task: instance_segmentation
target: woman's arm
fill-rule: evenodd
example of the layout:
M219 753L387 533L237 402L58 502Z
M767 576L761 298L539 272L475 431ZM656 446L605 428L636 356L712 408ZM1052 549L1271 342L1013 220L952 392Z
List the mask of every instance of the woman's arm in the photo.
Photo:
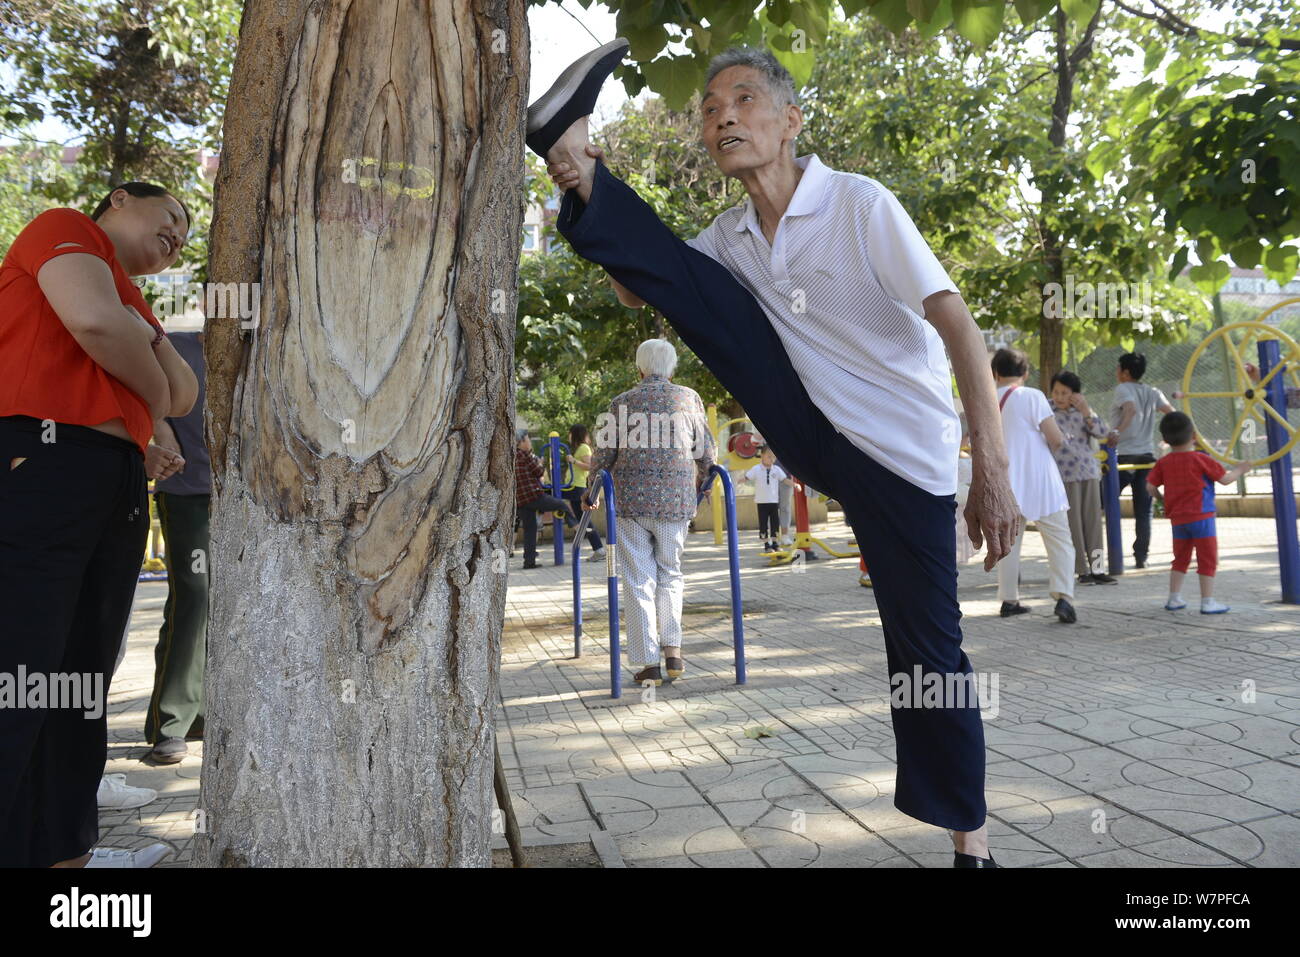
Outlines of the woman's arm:
M193 371L165 337L154 350L155 356L167 379L170 391L171 403L170 415L174 417L184 416L191 411L198 397L198 387L197 378Z
M37 282L50 305L73 337L93 361L142 399L149 407L153 419L160 419L171 413L172 400L169 381L150 344L155 331L121 304L110 268L102 259L86 253L68 253L47 261L38 271Z

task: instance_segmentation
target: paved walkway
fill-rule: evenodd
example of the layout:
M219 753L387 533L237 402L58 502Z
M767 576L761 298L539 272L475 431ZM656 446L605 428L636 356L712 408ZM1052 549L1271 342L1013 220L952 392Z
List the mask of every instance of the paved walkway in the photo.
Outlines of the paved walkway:
M945 833L901 815L892 804L896 755L889 721L885 656L872 592L858 586L854 560L808 562L803 572L765 566L758 544L742 547L749 682L733 684L725 551L702 533L687 540L686 678L658 689L652 703L631 685L617 703L608 697L607 614L602 562L589 564L584 575L586 638L583 658L572 659L571 569L547 567L525 573L512 566L497 724L525 835L611 831L628 866L951 866L951 844ZM1269 602L1277 590L1276 553L1229 543L1266 540L1260 528L1226 527L1259 520L1226 520L1218 593L1234 607L1226 617L1163 611L1170 551L1167 526L1157 527L1151 568L1128 573L1117 585L1080 587L1077 625L1061 625L1051 614L1042 541L1032 532L1025 542L1023 599L1034 613L1005 621L998 616L995 579L974 562L962 568L959 580L966 648L977 670L997 681L997 715L986 722L991 845L998 862L1013 866L1296 866L1300 853L1300 609ZM848 534L834 512L822 538L842 542Z
M895 765L884 652L872 593L858 586L855 560L808 562L803 572L766 566L756 543L742 545L749 683L734 685L726 554L707 534L694 534L687 543L686 678L658 689L652 702L630 685L619 702L609 699L604 564L584 563L586 633L583 658L573 660L570 567L522 571L512 558L497 721L504 761L526 840L609 831L628 866L950 866L952 846L944 833L900 815L891 804ZM1251 543L1266 541L1272 520L1220 519L1223 544L1218 591L1234 610L1224 617L1162 611L1170 549L1167 524L1157 523L1151 568L1127 573L1118 585L1080 587L1078 624L1061 626L1051 614L1041 542L1033 532L1025 539L1024 598L1033 614L1000 620L994 578L974 562L962 568L959 583L966 648L977 670L997 681L997 715L986 722L991 843L998 862L1013 866L1300 866L1300 608L1277 605L1276 555ZM178 767L147 767L142 732L165 584L143 583L137 593L127 656L110 692L110 771L161 791L145 809L101 814L102 844L134 848L161 839L177 850L159 866L185 865L198 792L199 746ZM842 544L847 532L834 514L820 536Z

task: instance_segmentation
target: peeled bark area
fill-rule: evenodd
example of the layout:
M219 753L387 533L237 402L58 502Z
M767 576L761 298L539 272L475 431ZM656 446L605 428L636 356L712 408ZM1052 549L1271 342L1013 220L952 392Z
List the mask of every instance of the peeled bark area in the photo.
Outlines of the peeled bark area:
M228 109L213 228L210 282L261 282L257 328L241 333L234 320L208 318L208 432L213 451L212 593L206 690L206 734L196 864L225 866L489 865L493 707L505 593L504 554L513 518L513 322L523 203L522 121L527 79L527 29L522 0L248 0Z

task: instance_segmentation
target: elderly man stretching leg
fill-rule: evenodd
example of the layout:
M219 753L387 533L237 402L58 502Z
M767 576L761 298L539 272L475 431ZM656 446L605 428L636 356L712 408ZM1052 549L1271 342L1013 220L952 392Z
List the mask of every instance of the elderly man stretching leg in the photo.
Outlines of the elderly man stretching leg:
M586 118L599 86L627 45L617 40L580 60L529 110L528 144L548 160L548 171L565 192L557 225L579 254L607 269L624 304L656 306L738 402L796 475L840 501L874 577L892 687L923 678L971 677L972 667L961 647L953 524L960 429L951 399L946 345L965 404L973 448L973 478L965 517L976 547L987 537L990 569L1017 538L1019 515L1008 481L1006 454L982 336L950 280L892 194L873 179L828 169L814 156L795 158L794 141L803 125L790 76L769 53L745 48L728 49L711 63L700 113L702 139L722 173L742 180L749 202L724 213L688 244L675 237L636 194L597 161L601 152L588 144ZM957 867L995 867L987 846L983 728L974 694L920 708L906 691L890 702L898 756L895 806L912 817L951 830ZM790 388L770 389L771 381L791 382Z

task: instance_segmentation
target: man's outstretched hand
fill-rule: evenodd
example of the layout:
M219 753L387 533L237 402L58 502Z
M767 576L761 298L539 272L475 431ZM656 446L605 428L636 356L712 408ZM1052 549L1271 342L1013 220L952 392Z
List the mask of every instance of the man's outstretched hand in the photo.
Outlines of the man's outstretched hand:
M603 157L603 151L589 142L587 117L582 117L571 125L554 145L548 155L547 171L558 189L565 191L572 189L577 190L579 198L589 202L597 160Z
M1009 479L1004 469L993 475L985 474L985 470L976 465L973 469L972 482L963 514L966 519L970 540L977 551L987 540L987 549L984 565L985 571L990 571L1000 559L1009 553L1020 532L1020 510L1009 484Z

